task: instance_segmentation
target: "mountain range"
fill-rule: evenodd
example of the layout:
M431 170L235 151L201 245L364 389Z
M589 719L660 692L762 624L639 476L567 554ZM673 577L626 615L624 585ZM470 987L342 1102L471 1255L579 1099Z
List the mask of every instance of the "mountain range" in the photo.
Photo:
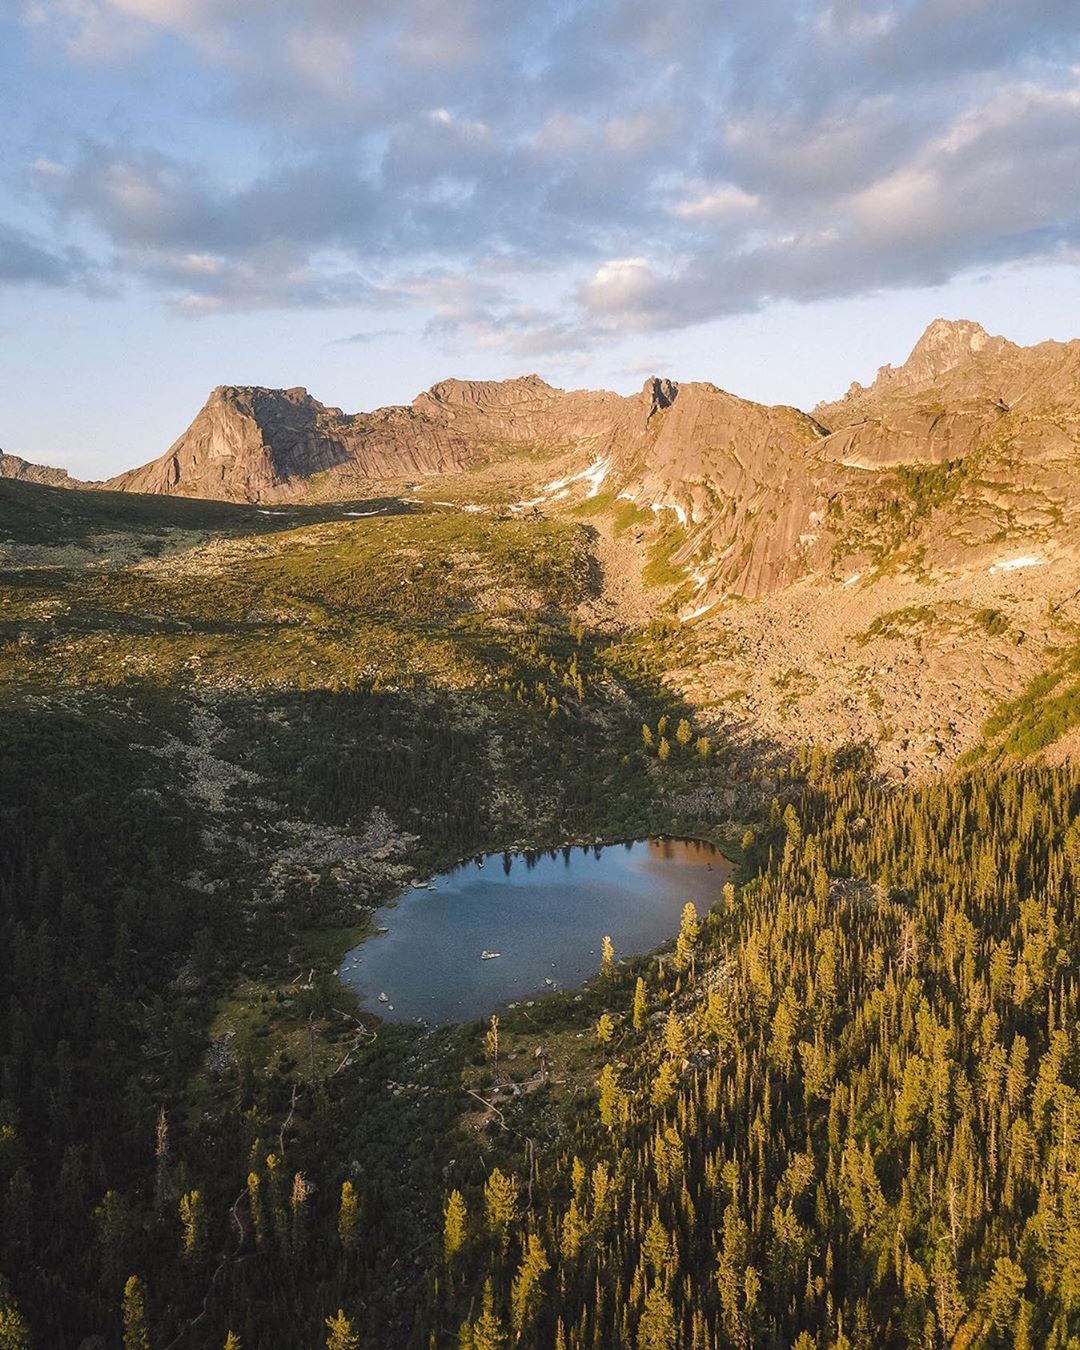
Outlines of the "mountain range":
M635 628L672 618L696 644L677 670L676 649L667 654L668 678L726 732L789 747L803 741L808 726L824 742L872 742L884 771L904 775L938 769L978 744L986 717L1038 679L1048 678L1047 725L1072 651L1080 590L1080 340L1021 347L970 322L937 319L927 328L904 363L810 412L747 401L707 383L650 378L637 394L559 390L533 375L507 381L442 381L405 406L351 415L320 403L305 390L220 386L165 454L102 484L80 484L62 472L0 455L0 476L53 487L108 489L111 501L194 498L244 504L268 517L315 508L347 517L346 502L378 498L412 509L481 511L500 518L577 521L588 528L597 592L585 620ZM1059 741L1052 726L1036 739Z
M535 375L504 381L443 380L405 406L352 414L324 405L302 388L217 387L184 433L160 457L101 484L81 485L60 470L36 467L12 456L0 456L0 475L47 483L262 504L346 500L379 490L400 491L413 481L504 482L536 509L554 509L585 496L612 496L679 522L674 562L693 571L704 598L762 595L812 573L859 573L897 545L925 566L993 563L1002 545L1042 546L1075 533L1075 451L1080 435L1080 341L1020 347L970 321L932 322L901 367L883 367L869 388L854 383L844 397L807 412L743 400L712 385L650 378L637 395L555 389ZM895 477L874 481L887 471L910 470L923 479L929 499L900 532L874 517L890 510Z

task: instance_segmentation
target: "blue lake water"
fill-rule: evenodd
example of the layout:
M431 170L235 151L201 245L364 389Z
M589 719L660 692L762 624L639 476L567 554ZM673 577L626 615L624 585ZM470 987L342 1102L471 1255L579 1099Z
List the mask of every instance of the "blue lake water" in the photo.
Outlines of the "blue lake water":
M719 897L733 867L712 845L698 841L660 839L597 847L574 847L541 854L497 854L462 865L432 880L432 889L412 889L375 914L375 924L387 927L347 954L340 974L357 992L364 1008L392 1021L454 1022L482 1017L511 1002L578 985L598 970L603 935L611 936L617 956L645 954L671 939L677 932L682 905L691 900L703 915ZM494 959L482 959L484 951L500 953Z

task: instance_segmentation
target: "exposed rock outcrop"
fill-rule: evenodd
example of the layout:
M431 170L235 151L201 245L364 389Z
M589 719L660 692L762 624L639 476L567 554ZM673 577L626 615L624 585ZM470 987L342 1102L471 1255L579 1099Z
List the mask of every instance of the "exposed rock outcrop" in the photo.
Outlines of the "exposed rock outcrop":
M353 416L323 405L302 388L284 390L223 386L214 390L193 423L160 459L112 479L107 486L124 491L172 494L252 502L311 495L312 481L337 472L340 491L328 490L326 496L348 496L348 483L420 473L453 471L467 464L467 450L462 436L409 408L390 408Z
M4 478L37 483L49 486L75 488L89 485L71 477L67 470L31 463L18 456L0 451L0 478Z

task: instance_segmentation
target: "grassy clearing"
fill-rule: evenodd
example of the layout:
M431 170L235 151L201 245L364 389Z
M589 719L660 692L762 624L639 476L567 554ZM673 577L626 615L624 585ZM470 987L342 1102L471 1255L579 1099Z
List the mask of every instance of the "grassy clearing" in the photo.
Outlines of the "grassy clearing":
M0 573L0 681L115 686L133 679L215 685L342 687L364 679L401 681L416 676L465 685L482 677L491 647L498 644L500 624L513 626L517 615L572 609L588 589L587 541L581 526L552 522L493 521L465 515L406 515L390 518L316 523L284 531L269 541L253 537L213 544L169 561L102 572L21 568Z
M990 747L1017 757L1024 757L1045 749L1080 724L1080 647L1065 654L1052 669L1037 676L1019 697L1004 704L989 717L983 727L983 737Z
M151 554L155 537L160 542L175 532L212 537L235 537L276 533L301 525L341 519L348 510L408 511L409 507L395 497L311 506L290 504L261 507L198 499L97 490L72 490L0 478L0 541L47 546L82 544L100 535L121 535L143 537Z
M676 519L663 519L658 536L649 546L646 563L642 570L642 578L647 586L654 587L678 585L686 581L687 575L686 566L674 561L674 557L687 542L687 529Z

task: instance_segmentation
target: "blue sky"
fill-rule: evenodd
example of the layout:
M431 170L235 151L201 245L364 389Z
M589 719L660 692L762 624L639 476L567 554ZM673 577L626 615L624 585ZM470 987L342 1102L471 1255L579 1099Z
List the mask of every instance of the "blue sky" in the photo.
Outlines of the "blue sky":
M95 477L160 454L218 383L304 384L325 402L353 410L404 400L445 375L499 377L536 370L554 383L633 389L651 372L709 380L749 397L809 406L903 355L932 317L970 317L1021 342L1076 336L1080 190L1080 6L1061 0L758 0L752 5L640 0L306 0L0 0L0 78L6 99L0 138L0 447Z

